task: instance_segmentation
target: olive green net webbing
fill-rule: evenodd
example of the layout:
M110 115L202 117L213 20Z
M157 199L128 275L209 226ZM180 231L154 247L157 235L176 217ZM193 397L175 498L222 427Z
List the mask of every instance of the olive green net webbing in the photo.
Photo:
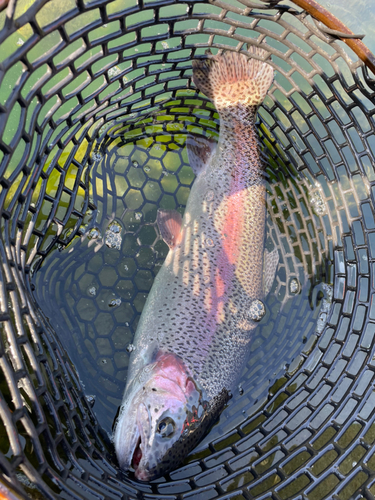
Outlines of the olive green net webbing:
M375 308L373 303L375 254L374 188L375 184L374 79L369 69L335 32L291 2L213 1L44 1L11 1L0 14L0 321L0 494L5 490L10 498L71 499L274 499L374 498L375 492L375 422L374 362ZM276 78L258 114L258 131L267 174L267 250L278 249L280 261L276 277L266 301L267 314L254 334L249 360L239 387L219 421L179 469L149 485L119 471L110 438L113 421L122 398L135 329L154 278L168 253L155 221L158 207L184 209L194 177L185 148L187 134L218 138L220 122L214 107L192 84L192 58L203 57L206 49L247 51L247 44L262 46L269 54Z

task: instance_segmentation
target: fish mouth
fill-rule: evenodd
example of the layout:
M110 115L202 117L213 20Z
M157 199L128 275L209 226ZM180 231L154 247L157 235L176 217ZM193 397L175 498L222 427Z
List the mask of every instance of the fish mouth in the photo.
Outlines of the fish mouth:
M143 452L145 451L147 444L147 436L149 436L151 431L151 421L150 417L149 412L143 403L138 407L137 418L137 428L138 438L134 447L131 462L134 472L136 478L141 481L149 481L149 475L146 467L144 462L146 458Z
M142 458L142 452L141 445L142 439L141 441L141 436L139 436L136 444L134 449L131 461L131 465L136 473L139 466L139 464Z
M139 441L141 434L135 411L129 412L120 410L120 414L116 423L113 440L114 442L117 457L120 468L125 471L129 470L132 466L133 457L136 449L140 445Z

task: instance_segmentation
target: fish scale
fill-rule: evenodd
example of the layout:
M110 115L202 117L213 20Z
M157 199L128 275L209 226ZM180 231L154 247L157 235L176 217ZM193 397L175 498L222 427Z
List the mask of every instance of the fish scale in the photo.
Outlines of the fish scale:
M259 154L255 121L257 106L263 99L273 79L273 69L264 62L235 53L225 53L202 61L193 61L193 81L214 103L220 115L220 138L215 150L210 140L202 138L190 139L187 144L190 163L196 175L183 218L175 211L159 211L158 222L161 233L170 247L168 255L155 280L147 300L136 332L123 405L116 425L114 440L120 464L123 468L131 467L133 455L137 457L136 478L144 480L160 475L181 459L181 449L186 447L183 437L197 426L196 408L201 407L202 423L210 409L205 402L217 401L222 392L231 390L238 379L248 355L252 332L257 324L248 313L253 303L263 299L265 291L264 275L265 203L265 185L263 167ZM174 364L182 371L177 398L173 385L176 373L171 371ZM159 427L166 428L175 430L162 440ZM266 53L254 48L253 55L263 58ZM129 436L132 431L139 435L137 444ZM142 418L133 408L142 406ZM180 422L182 413L187 415L184 422ZM219 411L215 402L215 413Z

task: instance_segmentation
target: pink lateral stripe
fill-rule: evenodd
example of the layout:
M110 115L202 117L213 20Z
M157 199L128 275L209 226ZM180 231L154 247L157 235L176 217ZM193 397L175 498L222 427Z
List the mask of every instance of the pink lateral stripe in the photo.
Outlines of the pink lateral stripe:
M246 200L246 191L242 189L235 192L229 195L227 205L227 213L225 219L223 233L223 248L229 263L235 265L239 255L238 252L239 246L241 242L243 231L243 217Z

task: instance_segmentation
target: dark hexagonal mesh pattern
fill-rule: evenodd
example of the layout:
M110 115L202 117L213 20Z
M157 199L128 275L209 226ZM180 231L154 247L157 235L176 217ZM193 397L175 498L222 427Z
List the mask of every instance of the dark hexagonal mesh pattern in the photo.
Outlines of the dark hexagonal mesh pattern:
M11 3L0 15L0 198L1 202L0 273L0 484L12 489L14 497L88 499L156 498L169 499L276 499L371 498L375 495L374 420L374 355L375 311L372 300L375 251L373 191L375 183L374 82L356 55L299 8L242 2L126 2L39 1ZM191 59L204 55L205 48L246 50L246 43L261 45L271 54L277 78L259 112L259 136L267 167L267 249L279 249L280 261L276 279L267 300L267 314L255 334L241 385L217 424L180 469L149 485L138 483L118 470L109 436L125 384L131 342L147 294L167 252L155 222L157 207L184 209L194 176L188 163L185 145L187 133L218 137L219 119L214 107L191 84Z

